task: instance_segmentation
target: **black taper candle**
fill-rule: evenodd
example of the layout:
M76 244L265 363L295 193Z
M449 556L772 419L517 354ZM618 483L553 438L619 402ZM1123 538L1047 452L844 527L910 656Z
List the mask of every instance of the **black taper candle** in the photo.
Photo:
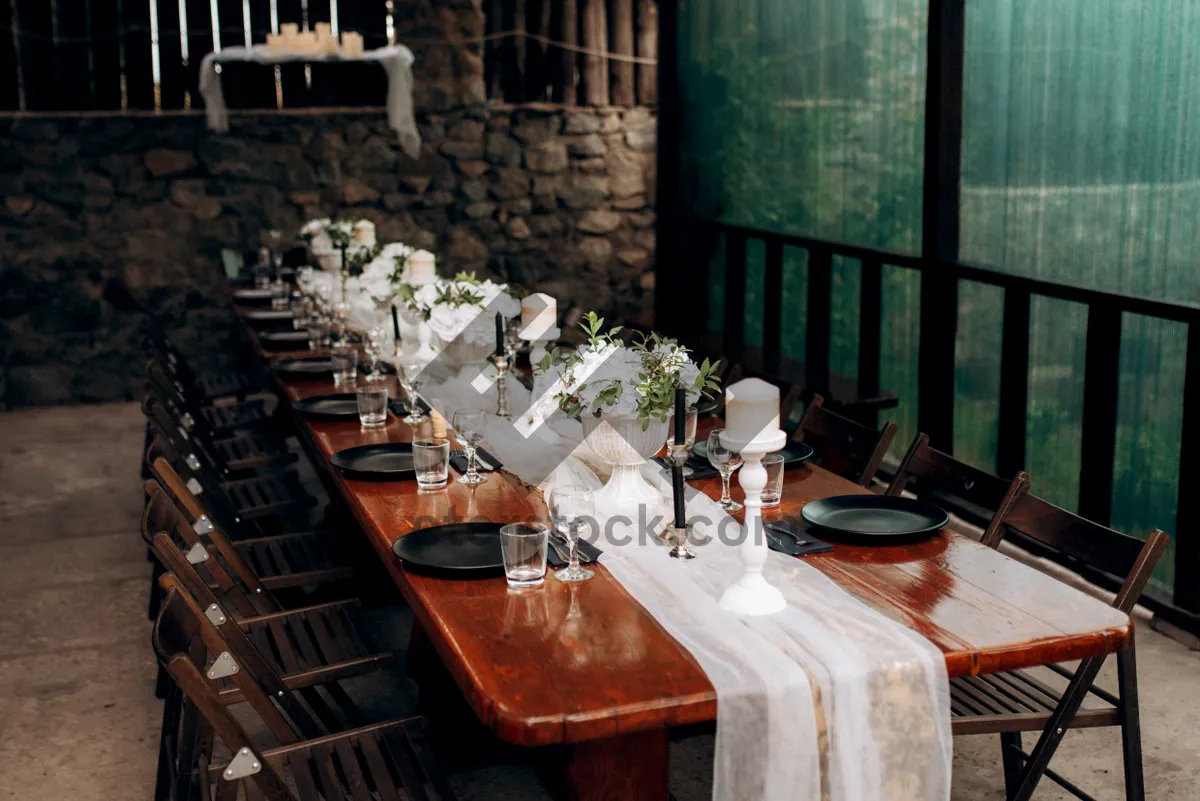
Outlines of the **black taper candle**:
M686 401L686 390L681 386L677 386L675 390L674 419L674 442L677 447L686 444L686 420L687 416Z
M501 312L497 312L495 317L496 339L497 341L495 353L496 356L502 356L506 354L505 337L505 320Z
M394 333L394 338L397 343L399 343L401 336L398 318L398 313L396 305L392 303L391 311Z
M685 485L682 465L676 462L672 462L672 476L674 511L674 525L678 528L686 527L685 494Z

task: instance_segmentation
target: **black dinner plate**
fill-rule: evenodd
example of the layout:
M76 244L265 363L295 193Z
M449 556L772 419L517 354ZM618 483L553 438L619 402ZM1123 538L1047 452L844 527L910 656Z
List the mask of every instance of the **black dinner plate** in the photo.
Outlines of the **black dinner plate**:
M286 326L291 326L293 318L293 312L289 309L249 309L241 312L242 318L251 328L268 328Z
M719 409L719 403L717 399L709 396L701 396L695 405L697 409L697 418L706 418L714 414Z
M382 443L352 447L336 452L330 458L330 463L347 475L356 478L390 480L410 479L415 477L411 443Z
M420 572L447 573L459 578L466 574L503 575L503 561L499 532L502 524L485 522L451 524L417 530L401 537L392 544L393 553L404 562L406 568Z
M813 456L815 450L809 445L802 442L789 442L785 447L777 452L784 456L785 464L801 463ZM693 457L703 461L707 461L707 441L697 441L693 447Z
M858 494L823 498L806 504L801 511L804 520L825 532L835 532L870 541L906 540L934 533L948 523L948 514L936 505L913 498L867 494Z
M245 302L252 302L269 301L272 297L272 290L268 288L247 287L235 289L232 294L235 300Z
M330 376L334 373L331 360L328 356L285 358L272 363L270 368L277 373L313 376Z
M357 399L356 394L340 393L330 395L309 397L297 401L292 405L295 410L307 416L316 418L341 420L358 419Z
M309 339L307 331L299 330L283 330L275 332L267 332L260 335L259 340L265 349L274 350L307 350L309 345Z

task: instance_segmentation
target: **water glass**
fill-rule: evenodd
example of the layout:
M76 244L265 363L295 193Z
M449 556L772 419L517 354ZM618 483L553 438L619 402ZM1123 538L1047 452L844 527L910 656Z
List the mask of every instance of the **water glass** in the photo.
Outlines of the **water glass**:
M386 382L380 377L372 377L368 376L358 383L356 389L357 404L360 422L363 428L370 428L383 426L386 422L388 405L388 391Z
M711 432L706 443L709 462L720 473L722 480L722 494L718 504L724 511L736 511L742 508L742 504L732 500L730 493L730 480L732 473L742 465L742 458L740 453L729 450L721 443L719 434L724 433L724 429L716 429Z
M328 348L330 344L330 328L328 320L314 316L309 318L307 325L310 349L316 350Z
M453 416L452 423L458 443L463 446L466 452L468 467L467 472L458 478L459 483L471 485L487 482L487 477L477 472L476 451L485 438L487 418L485 411L474 409L468 409L455 412Z
M357 349L352 345L348 344L343 341L331 348L331 359L335 386L341 386L345 384L352 384L355 380L357 373Z
M422 488L437 488L444 487L448 481L450 445L449 440L440 438L416 440L412 444L413 460L418 486Z
M405 394L405 399L408 413L401 421L411 425L417 425L423 422L426 416L421 410L419 399L419 391L423 383L423 371L426 365L418 360L402 361L397 367L397 374L398 380Z
M595 520L595 505L593 491L585 487L567 486L554 487L547 496L547 506L554 526L565 538L569 547L568 566L554 574L557 579L566 582L576 582L590 579L594 574L592 570L581 567L578 547L582 526L592 524Z
M548 539L548 527L544 524L537 521L504 525L500 530L502 554L508 586L516 588L526 588L542 586L546 572Z
M311 313L312 305L311 301L298 291L291 293L289 306L292 312L293 318L293 328L296 330L306 330L308 326Z
M762 507L771 507L779 505L781 501L785 468L785 459L783 455L778 453L764 455L761 463L766 471L767 481L761 493Z
M271 285L270 289L271 293L271 306L273 310L286 310L289 305L289 294L288 285L281 280L277 278Z

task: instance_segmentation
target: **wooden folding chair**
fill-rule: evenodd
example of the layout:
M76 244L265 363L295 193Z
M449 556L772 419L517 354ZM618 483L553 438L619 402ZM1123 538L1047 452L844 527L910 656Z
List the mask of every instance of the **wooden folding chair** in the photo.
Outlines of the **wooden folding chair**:
M147 389L161 403L168 407L174 417L187 415L203 421L215 437L230 436L243 429L270 428L274 422L273 414L277 399L272 396L252 397L242 401L231 399L208 404L203 398L193 397L182 383L171 378L157 358L147 362Z
M895 423L888 422L881 431L824 408L823 396L815 395L808 405L797 429L796 438L810 445L815 452L813 461L825 468L864 487L869 487L894 437L897 427Z
M175 587L170 589L151 637L157 657L186 699L198 710L229 757L214 759L215 749L198 755L194 766L173 762L179 799L191 797L194 788L205 801L315 801L322 799L373 799L397 801L425 798L449 801L455 798L425 739L426 720L416 716L342 730L325 727L285 682L272 675L268 667L235 654L232 640L224 637L209 612L193 604ZM234 682L248 708L241 716L233 716L219 690L222 681ZM251 718L267 735L253 739L241 720ZM197 657L196 640L204 642L211 658Z
M1143 801L1144 793L1135 651L1133 639L1117 654L1118 690L1115 695L1093 685L1105 657L1086 658L1075 669L1053 664L1043 668L1069 681L1065 690L1058 690L1027 669L956 679L951 682L952 729L955 734L1000 733L1007 798L1011 801L1028 801L1043 774L1079 798L1091 801L1091 796L1047 767L1068 728L1121 727L1126 801ZM1162 530L1153 530L1145 542L1092 522L1029 494L1017 500L1002 529L1003 536L1015 536L1066 556L1078 564L1122 581L1112 605L1128 615L1134 607L1169 539ZM1041 732L1037 743L1031 753L1022 751L1021 732Z
M285 442L266 427L242 428L218 439L209 428L203 417L161 403L152 393L143 401L143 410L157 426L164 437L182 451L189 450L203 457L221 475L230 477L283 467L295 463L298 459L297 454L289 450Z
M358 621L361 605L357 599L341 600L288 609L262 584L235 551L220 552L202 538L156 482L147 481L147 501L141 533L165 569L213 618L215 625L232 640L252 642L271 669L282 674L299 674L326 679L372 671L391 659L391 653L376 648L363 634Z
M994 546L1001 536L1001 527L1015 502L1028 491L1029 475L1022 471L1009 481L960 461L929 446L927 434L919 434L902 460L885 494L893 496L899 495L907 489L914 491L918 497L948 505L963 504L979 518L988 520L981 540L985 545Z
M161 331L151 326L143 341L147 354L160 360L173 380L178 380L198 398L207 403L225 400L243 401L253 395L260 394L265 390L263 382L240 370L219 369L207 374L197 372L183 353L177 349Z

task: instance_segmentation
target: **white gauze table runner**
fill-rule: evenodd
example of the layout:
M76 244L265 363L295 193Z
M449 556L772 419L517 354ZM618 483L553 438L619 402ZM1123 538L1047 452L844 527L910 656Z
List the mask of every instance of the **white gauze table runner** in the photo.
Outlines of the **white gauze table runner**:
M415 57L407 47L396 45L366 51L360 58L348 59L341 56L298 53L272 53L266 45L255 45L251 47L230 47L204 55L200 71L200 91L205 101L208 129L223 133L229 131L229 118L219 74L216 68L219 61L241 61L271 64L288 62L363 61L380 63L388 76L387 112L389 127L397 133L402 148L407 155L415 159L419 157L421 139L414 119L412 93L412 65Z
M696 537L712 540L695 548L699 557L689 561L671 560L661 544L639 543L635 531L615 530L595 543L603 550L600 564L699 662L716 691L718 702L714 766L713 801L946 801L950 795L951 757L949 690L943 654L919 634L866 606L801 559L771 551L763 574L784 593L789 605L778 615L740 618L718 605L722 592L744 573L735 542L739 528L708 496L692 490L687 506L689 522L697 522ZM587 448L579 422L560 420L541 426L528 440L513 424L489 414L488 447L509 471L548 490L562 482L600 487L603 468ZM427 383L426 397L437 397L446 416L461 408L495 408L495 386L481 394L464 377ZM660 512L669 516L670 485L661 468L651 462L642 471L664 498ZM509 386L513 409L527 409L530 393L513 380Z

